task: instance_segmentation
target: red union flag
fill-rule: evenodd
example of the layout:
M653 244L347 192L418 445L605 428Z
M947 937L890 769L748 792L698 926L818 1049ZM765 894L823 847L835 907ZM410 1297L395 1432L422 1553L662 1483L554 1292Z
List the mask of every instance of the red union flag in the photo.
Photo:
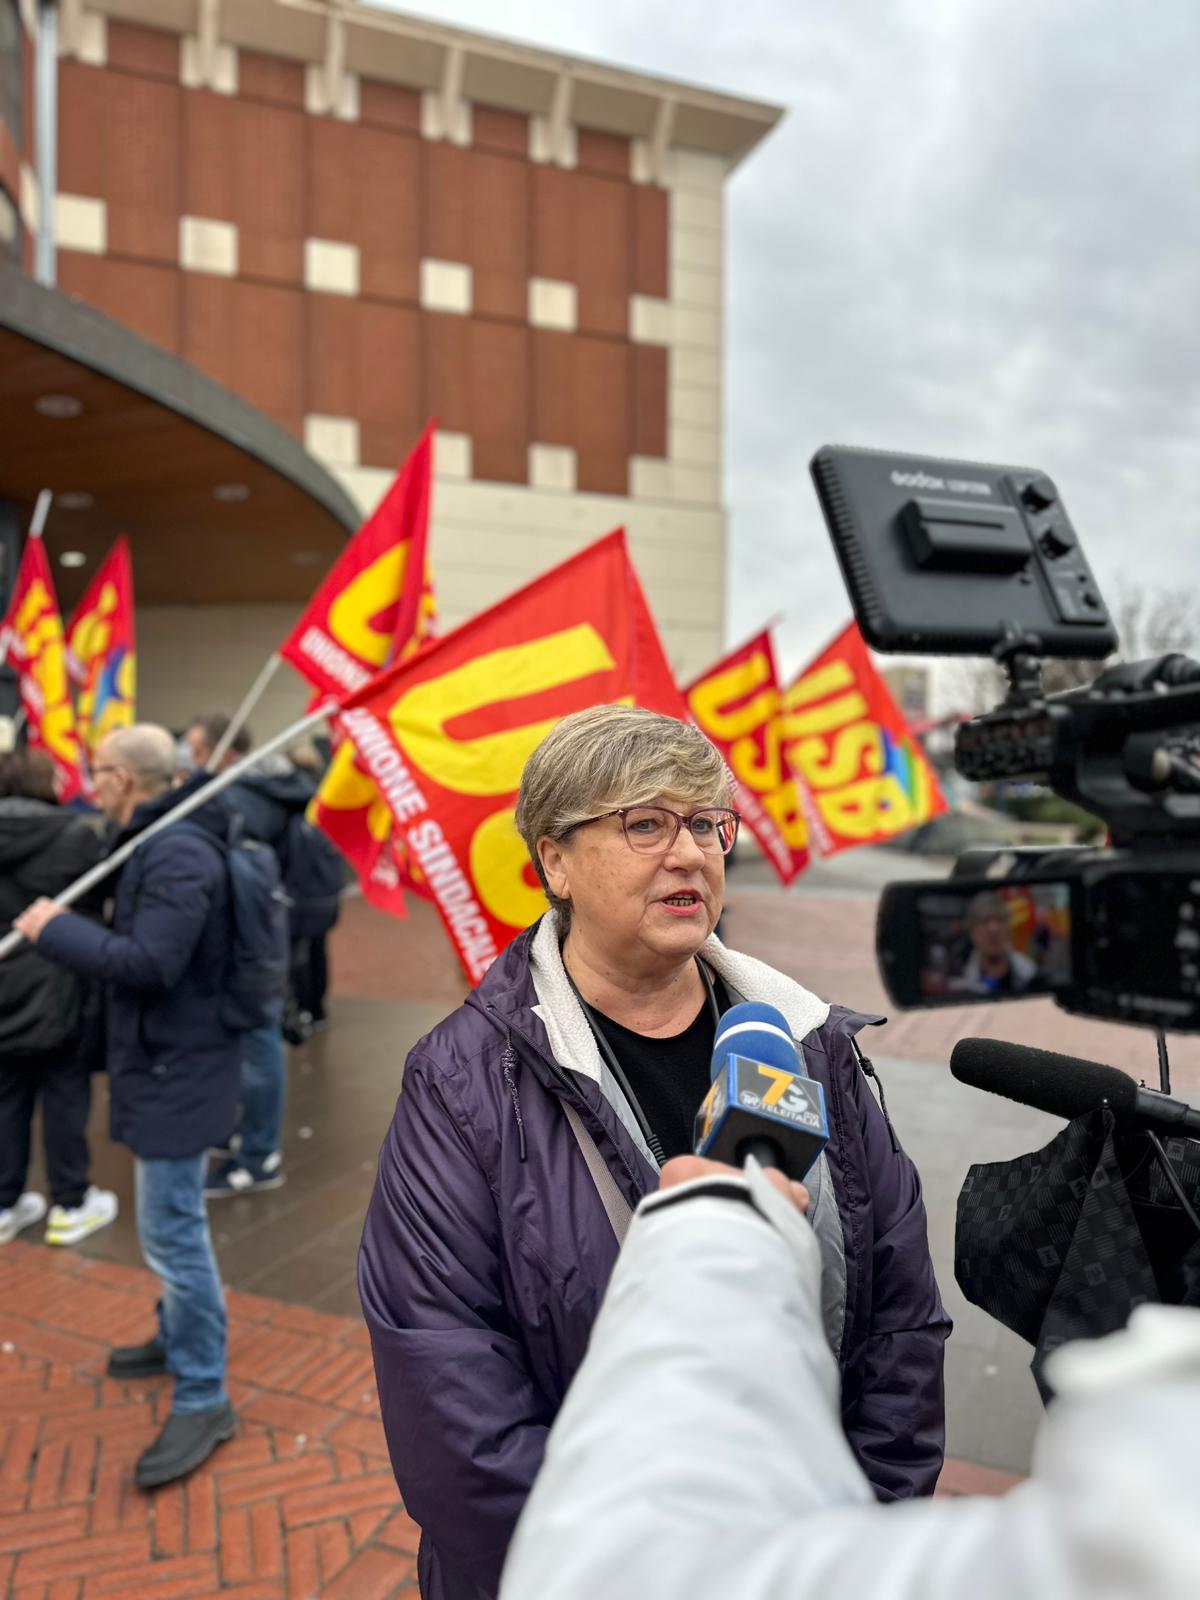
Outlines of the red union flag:
M415 888L403 857L397 855L394 846L395 819L352 741L344 738L337 744L331 764L308 808L308 820L320 828L356 871L363 897L376 908L396 917L406 916L405 888Z
M136 665L132 568L128 538L123 535L117 539L89 585L66 628L67 670L79 691L76 715L79 739L92 753L108 732L131 725L135 720Z
M6 649L8 662L18 672L21 702L28 722L30 746L43 750L54 764L56 786L61 802L77 798L86 788L84 759L77 733L71 698L63 625L44 543L40 537L29 537L24 547L7 613L0 624L0 649Z
M433 423L403 465L380 506L342 553L279 652L319 688L318 701L330 692L340 695L367 682L382 667L413 654L432 633L436 610L427 553ZM352 742L342 741L309 809L309 818L333 842L356 871L364 897L380 909L397 916L405 915L404 887L412 883L405 864L392 847L393 819Z
M809 861L809 833L800 788L783 757L780 723L780 693L769 631L765 630L698 677L685 692L693 720L722 753L738 786L735 803L778 877L786 886L802 873Z
M432 598L427 581L426 564L433 427L431 423L401 468L379 506L348 543L278 653L324 694L343 696L362 687L386 664L418 633L418 624L432 614Z
M686 707L676 687L636 574L628 557L623 530L617 530L346 699L337 717L390 808L407 859L420 871L470 980L477 982L510 939L545 911L546 901L513 820L516 795L526 760L559 719L569 713L602 703L633 702L686 720Z
M860 845L885 841L949 809L935 774L888 689L873 664L856 623L851 623L783 693L782 735L786 757L812 801L811 821L822 856Z

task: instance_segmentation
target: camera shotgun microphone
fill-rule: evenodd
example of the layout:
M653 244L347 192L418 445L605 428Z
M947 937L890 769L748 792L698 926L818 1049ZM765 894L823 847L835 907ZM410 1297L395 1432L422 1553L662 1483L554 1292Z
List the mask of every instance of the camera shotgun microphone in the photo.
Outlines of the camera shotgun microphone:
M732 1006L719 1021L714 1045L711 1088L696 1116L694 1147L697 1155L739 1166L752 1154L763 1166L777 1168L792 1180L802 1180L827 1144L828 1128L822 1085L806 1075L786 1020L778 1009L759 1002L745 1002Z
M1129 1075L1113 1067L1033 1048L991 1039L966 1038L955 1044L950 1061L952 1075L961 1082L1069 1120L1107 1104L1122 1131L1151 1130L1161 1135L1200 1138L1200 1111L1184 1102L1137 1084Z

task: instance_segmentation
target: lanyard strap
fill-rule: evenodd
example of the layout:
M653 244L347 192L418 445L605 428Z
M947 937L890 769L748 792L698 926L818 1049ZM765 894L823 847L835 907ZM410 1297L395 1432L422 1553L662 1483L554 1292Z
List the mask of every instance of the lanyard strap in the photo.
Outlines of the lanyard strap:
M581 1151L619 1245L622 1245L631 1223L633 1212L620 1190L605 1160L574 1107L563 1100L564 1112Z
M587 1020L598 1048L632 1110L647 1146L660 1168L665 1162L665 1155L661 1143L646 1117L610 1042L590 1006L579 990L564 961L563 970ZM715 1030L719 1026L721 1013L712 976L706 964L697 956L696 962L703 980Z

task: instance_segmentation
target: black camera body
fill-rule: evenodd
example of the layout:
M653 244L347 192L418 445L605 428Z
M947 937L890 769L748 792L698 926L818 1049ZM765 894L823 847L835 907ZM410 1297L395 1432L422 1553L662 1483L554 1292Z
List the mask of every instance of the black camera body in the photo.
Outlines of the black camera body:
M1180 1031L1200 1031L1200 665L1178 655L1108 669L1086 688L1050 696L1042 693L1038 657L1101 658L1115 648L1116 633L1053 482L1035 471L825 446L814 458L811 470L857 618L867 641L882 652L991 655L1009 671L1009 694L1000 707L959 727L955 768L972 781L1034 778L1105 820L1112 847L968 851L947 881L892 884L880 899L876 949L888 992L899 1006L952 1005L1051 993L1062 1008L1095 1017Z

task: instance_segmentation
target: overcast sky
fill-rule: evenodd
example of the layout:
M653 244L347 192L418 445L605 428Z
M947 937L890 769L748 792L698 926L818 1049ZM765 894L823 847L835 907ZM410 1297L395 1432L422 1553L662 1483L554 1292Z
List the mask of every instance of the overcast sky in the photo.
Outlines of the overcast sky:
M725 493L731 525L729 638L741 638L783 607L787 615L777 635L784 671L799 667L850 612L807 475L814 448L832 441L1042 467L1056 478L1110 604L1122 574L1156 585L1200 584L1200 8L1196 0L691 0L432 0L397 8L782 104L786 118L734 175L728 187Z

